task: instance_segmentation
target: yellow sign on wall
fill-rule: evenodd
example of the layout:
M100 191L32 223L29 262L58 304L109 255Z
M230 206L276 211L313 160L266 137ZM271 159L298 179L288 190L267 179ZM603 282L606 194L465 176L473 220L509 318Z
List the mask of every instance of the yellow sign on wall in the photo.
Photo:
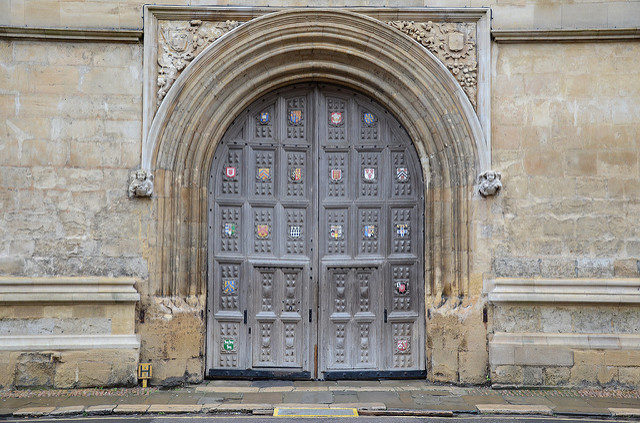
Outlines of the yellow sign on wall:
M138 370L138 379L142 380L142 385L143 387L147 387L147 380L151 378L152 376L152 364L150 363L139 363Z

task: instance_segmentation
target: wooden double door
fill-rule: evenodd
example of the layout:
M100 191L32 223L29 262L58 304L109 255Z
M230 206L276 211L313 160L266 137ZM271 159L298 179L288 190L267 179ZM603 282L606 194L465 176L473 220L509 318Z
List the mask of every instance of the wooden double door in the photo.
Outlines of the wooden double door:
M403 377L423 374L425 367L424 343L423 240L423 179L415 149L404 129L386 109L368 98L344 88L313 84L285 88L257 100L234 120L216 151L210 174L209 198L207 374L212 377L265 377L320 378Z

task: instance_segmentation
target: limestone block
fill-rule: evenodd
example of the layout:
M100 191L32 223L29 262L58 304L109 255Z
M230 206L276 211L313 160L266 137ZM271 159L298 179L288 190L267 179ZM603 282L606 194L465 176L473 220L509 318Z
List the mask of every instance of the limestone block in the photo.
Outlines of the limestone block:
M571 315L569 311L562 308L546 306L542 306L540 309L540 316L542 332L549 333L549 332L562 333L567 333L572 332L571 321Z
M543 370L543 384L549 386L565 386L569 383L570 375L571 371L569 367L544 367Z
M17 363L15 374L15 387L54 387L55 368L60 358L59 354L50 352L31 352L20 354Z
M55 388L76 388L98 386L119 386L134 385L137 381L138 350L104 349L102 350L66 351L61 353L60 364L56 366L55 383Z
M493 383L504 384L522 384L523 378L523 370L522 366L506 365L501 366L497 366L491 370L491 380Z
M459 352L459 381L462 383L477 384L481 384L486 382L488 375L488 352L483 349L478 350L464 351Z
M636 350L608 350L604 352L604 363L606 366L629 367L640 367L640 351Z
M186 366L186 359L202 356L204 341L204 324L198 315L190 313L178 313L172 315L171 319L155 318L146 319L145 323L139 325L138 330L141 336L141 359L145 361L166 360L181 360ZM184 373L184 367L180 374Z
M632 387L637 387L640 380L640 367L617 367L618 375L618 379L617 379L620 384L626 385Z
M522 378L524 386L535 386L543 384L543 368L538 366L523 366L522 370L523 380Z
M614 275L617 277L639 277L640 265L638 259L625 259L623 260L614 260Z
M171 386L179 385L186 382L195 383L202 381L202 374L200 370L202 366L202 359L183 359L161 360L157 359L153 361L153 377L150 382L152 385ZM201 361L197 366L195 362L197 360ZM198 375L192 372L197 369Z
M7 389L13 387L18 358L20 354L19 352L8 352L4 351L0 353L0 387Z
M571 369L570 382L577 385L584 384L597 384L600 378L599 372L602 367L604 367L604 352L582 350L574 350L574 365ZM603 374L603 380L605 375Z
M58 0L45 0L41 1L27 0L23 0L24 6L24 15L26 19L28 17L29 25L35 26L56 27L60 27L60 4Z

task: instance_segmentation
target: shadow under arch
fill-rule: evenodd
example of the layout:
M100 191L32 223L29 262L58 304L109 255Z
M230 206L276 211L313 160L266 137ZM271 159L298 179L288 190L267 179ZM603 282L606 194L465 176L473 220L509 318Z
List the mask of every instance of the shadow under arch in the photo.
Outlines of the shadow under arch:
M479 121L465 93L443 64L423 47L406 35L375 19L350 11L327 9L293 9L263 15L227 33L206 49L185 69L170 89L153 120L146 144L150 150L143 152L143 167L154 170L156 185L155 198L158 216L155 265L151 275L150 294L166 296L200 295L206 293L207 227L207 181L216 146L237 115L259 97L278 88L300 82L319 81L352 88L376 100L394 114L407 131L415 146L421 161L426 188L425 199L425 269L426 293L434 295L463 295L468 289L470 273L470 252L473 248L470 233L470 202L477 172L488 168L487 147Z

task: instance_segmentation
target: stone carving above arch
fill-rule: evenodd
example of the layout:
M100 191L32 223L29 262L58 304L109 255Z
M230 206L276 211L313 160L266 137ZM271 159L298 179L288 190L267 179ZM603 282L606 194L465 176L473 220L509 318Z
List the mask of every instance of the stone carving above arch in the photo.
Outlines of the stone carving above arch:
M477 108L477 76L478 64L476 46L476 23L460 22L440 22L388 21L387 23L394 28L407 34L429 50L440 59L454 76L465 92L473 106Z
M478 69L479 65L477 40L479 36L477 20L470 20L465 13L457 14L453 12L444 14L406 9L404 13L382 12L375 9L361 9L360 12L371 16L410 36L440 59L454 76L466 94L475 110L478 111ZM154 114L176 79L188 64L207 47L228 32L247 22L253 18L278 9L252 9L251 13L242 12L233 14L233 11L212 16L204 11L195 11L191 15L184 13L171 16L196 16L203 19L157 19L156 55L157 59L157 68L154 77L157 86L151 109ZM389 17L407 17L414 18L424 16L425 20L384 20Z
M158 35L158 51L157 102L161 102L172 85L182 70L201 52L212 43L229 31L239 26L241 22L229 20L221 22L211 22L194 19L187 21L170 21L164 20L159 22Z

